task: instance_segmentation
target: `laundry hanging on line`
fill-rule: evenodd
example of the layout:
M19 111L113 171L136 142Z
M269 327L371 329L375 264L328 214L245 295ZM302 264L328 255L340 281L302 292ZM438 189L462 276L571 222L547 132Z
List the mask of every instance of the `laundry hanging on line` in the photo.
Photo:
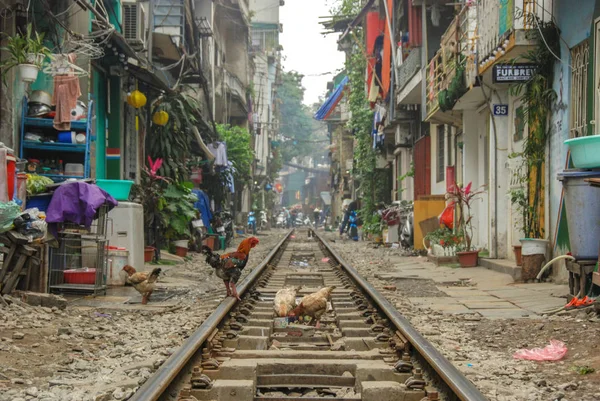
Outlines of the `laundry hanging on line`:
M214 166L217 167L227 167L228 165L227 150L225 142L214 142L207 146L209 150L215 157Z

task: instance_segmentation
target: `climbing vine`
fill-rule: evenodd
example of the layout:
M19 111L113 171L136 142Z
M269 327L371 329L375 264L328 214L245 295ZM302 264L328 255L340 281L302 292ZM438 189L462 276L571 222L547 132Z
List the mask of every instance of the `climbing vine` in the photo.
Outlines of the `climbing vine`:
M368 220L375 211L377 182L376 177L376 154L373 148L371 135L373 119L373 113L369 107L365 91L365 75L367 60L359 45L355 43L347 60L346 67L349 79L350 89L348 104L351 117L348 123L348 127L355 137L354 158L354 165L353 172L355 180L359 181L361 194L360 213L362 220ZM358 43L362 43L362 32L358 32L355 37Z
M511 93L516 96L520 96L523 106L525 120L528 125L528 135L525 140L523 152L512 156L520 157L522 164L515 175L518 182L522 184L522 188L511 191L510 195L512 202L520 213L522 218L522 229L526 238L543 238L544 234L541 215L544 209L543 188L543 170L546 158L547 143L551 132L550 119L554 102L558 96L552 87L555 55L560 56L560 37L558 29L553 23L546 23L542 21L535 15L524 15L529 19L532 26L538 26L540 30L534 29L529 33L537 41L537 45L522 57L526 61L536 65L536 70L529 81L511 87Z

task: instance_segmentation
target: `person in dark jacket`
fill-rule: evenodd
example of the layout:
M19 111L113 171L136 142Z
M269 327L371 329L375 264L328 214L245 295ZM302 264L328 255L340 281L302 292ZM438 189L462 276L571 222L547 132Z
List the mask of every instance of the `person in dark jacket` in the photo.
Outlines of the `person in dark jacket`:
M344 216L342 223L340 227L340 235L342 235L346 230L351 213L357 211L358 207L357 201L352 201L348 206L345 211Z

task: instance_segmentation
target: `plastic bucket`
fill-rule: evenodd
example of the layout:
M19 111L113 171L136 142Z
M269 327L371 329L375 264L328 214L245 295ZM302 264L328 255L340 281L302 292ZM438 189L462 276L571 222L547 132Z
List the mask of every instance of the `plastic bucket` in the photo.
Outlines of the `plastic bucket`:
M134 182L127 180L115 180L97 179L96 182L97 186L98 186L108 193L118 201L127 201L129 197L131 187Z
M591 135L567 140L564 142L569 148L571 152L571 157L573 164L576 168L596 168L600 167L600 135Z
M598 193L598 189L591 186L584 180L588 178L600 178L600 171L586 171L566 170L558 175L558 179L563 183L565 204L569 234L570 244L570 251L575 258L582 260L596 260L598 257L598 240L600 237L600 197ZM525 255L525 248L523 245L523 255Z
M540 239L528 238L519 239L522 245L521 248L521 256L540 255L546 255L548 247L549 242L548 240Z

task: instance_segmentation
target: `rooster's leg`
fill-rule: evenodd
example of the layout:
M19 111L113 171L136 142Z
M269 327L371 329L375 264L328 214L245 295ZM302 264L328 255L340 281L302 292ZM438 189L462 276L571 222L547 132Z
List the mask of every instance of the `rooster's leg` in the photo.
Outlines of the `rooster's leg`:
M315 328L318 329L320 329L320 321L318 320L316 320Z
M227 297L231 296L231 291L229 283L229 281L225 281L224 279L224 285L225 283L227 293L226 294Z
M146 294L145 293L142 297L142 302L140 302L144 305L146 305L148 301L148 295Z
M241 299L238 294L237 291L236 284L232 282L233 283L230 283L232 289L232 293L233 297L234 297L239 301L241 301Z

